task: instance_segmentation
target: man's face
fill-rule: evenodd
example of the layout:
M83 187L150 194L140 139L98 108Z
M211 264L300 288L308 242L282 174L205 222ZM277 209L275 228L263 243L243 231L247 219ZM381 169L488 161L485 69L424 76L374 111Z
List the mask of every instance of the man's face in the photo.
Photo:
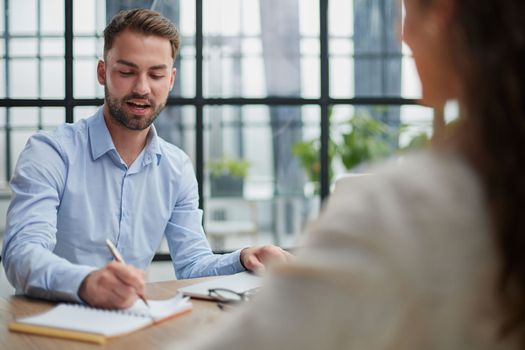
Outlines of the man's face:
M116 37L112 48L107 53L105 62L99 61L97 71L99 83L104 86L105 94L105 102L108 109L110 118L126 128L132 130L143 130L149 127L164 107L169 93L173 85L176 71L173 67L173 59L171 55L171 46L169 40L156 36L150 36L126 30Z

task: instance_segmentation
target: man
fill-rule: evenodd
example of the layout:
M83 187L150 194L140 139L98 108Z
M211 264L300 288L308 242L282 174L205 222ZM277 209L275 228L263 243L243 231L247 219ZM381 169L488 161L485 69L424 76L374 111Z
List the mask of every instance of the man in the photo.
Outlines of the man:
M11 184L13 198L7 214L7 226L2 255L7 277L19 293L50 299L81 301L100 307L123 308L131 305L144 290L144 275L142 271L150 262L164 234L167 239L177 278L183 278L236 273L245 270L259 270L271 259L286 260L289 254L274 246L248 248L221 256L213 254L202 231L202 213L198 208L198 189L190 160L181 150L159 138L152 123L164 107L176 75L173 65L179 43L179 33L171 22L154 11L137 9L119 12L104 31L104 60L98 63L97 72L98 80L105 90L105 103L91 118L60 127L52 133L39 133L31 137L20 157ZM111 262L112 256L105 244L106 238L114 242L129 265Z

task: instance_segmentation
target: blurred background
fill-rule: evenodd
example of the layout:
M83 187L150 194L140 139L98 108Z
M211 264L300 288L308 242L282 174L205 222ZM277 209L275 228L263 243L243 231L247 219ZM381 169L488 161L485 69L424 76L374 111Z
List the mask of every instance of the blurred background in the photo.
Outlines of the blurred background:
M417 104L421 92L413 59L407 47L400 43L400 30L403 13L400 0L135 0L0 0L0 239L5 229L5 215L10 197L8 184L18 157L29 136L39 130L50 130L62 123L89 117L103 102L103 89L96 80L96 65L103 51L102 31L113 15L124 8L143 7L156 9L177 24L183 40L176 62L178 74L166 107L155 123L160 135L186 152L193 161L200 188L200 205L205 211L204 225L212 248L217 252L227 252L246 245L272 243L293 249L305 224L318 214L321 201L327 197L336 178L345 172L359 172L363 163L386 157L399 156L404 149L423 146L432 135L433 114L443 114ZM170 260L164 242L159 248L155 261Z

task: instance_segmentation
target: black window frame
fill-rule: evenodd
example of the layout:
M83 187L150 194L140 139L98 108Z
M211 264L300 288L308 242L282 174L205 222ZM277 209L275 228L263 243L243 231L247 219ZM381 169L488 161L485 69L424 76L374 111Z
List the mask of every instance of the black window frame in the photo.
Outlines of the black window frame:
M321 202L328 197L330 189L328 148L330 131L329 110L331 106L340 105L383 105L398 106L419 105L418 100L400 97L370 97L334 98L330 96L329 44L328 13L329 0L319 0L320 58L320 79L321 85L320 96L316 98L286 97L272 96L261 98L210 98L203 95L203 0L195 0L196 20L195 45L196 52L195 87L195 96L190 98L178 97L169 97L165 106L194 106L196 118L195 128L196 138L195 161L196 167L195 171L199 187L199 208L204 209L203 185L205 180L204 173L204 141L203 137L204 129L203 120L204 106L241 106L254 105L277 106L318 106L321 112L320 121L320 158L321 162L320 189ZM64 33L65 47L65 83L65 95L63 99L13 99L8 97L8 89L7 84L10 78L8 66L9 48L9 0L4 0L4 30L6 93L6 98L0 99L0 107L6 108L5 131L5 180L9 182L13 164L11 157L11 135L12 127L9 109L13 107L65 107L65 123L72 123L74 119L74 108L80 106L99 106L103 104L103 98L75 98L73 92L74 83L73 62L73 0L64 0L65 17L65 29ZM156 257L162 260L170 259L166 253Z

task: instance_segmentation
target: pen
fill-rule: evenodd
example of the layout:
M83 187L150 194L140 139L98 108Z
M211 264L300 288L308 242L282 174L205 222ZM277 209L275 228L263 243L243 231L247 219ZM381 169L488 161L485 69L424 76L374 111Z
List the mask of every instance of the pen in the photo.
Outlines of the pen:
M123 258L118 250L112 242L108 239L106 239L106 244L115 260L120 263L125 264L126 264ZM139 295L139 297L145 304L145 305L149 307L149 305L144 295Z

